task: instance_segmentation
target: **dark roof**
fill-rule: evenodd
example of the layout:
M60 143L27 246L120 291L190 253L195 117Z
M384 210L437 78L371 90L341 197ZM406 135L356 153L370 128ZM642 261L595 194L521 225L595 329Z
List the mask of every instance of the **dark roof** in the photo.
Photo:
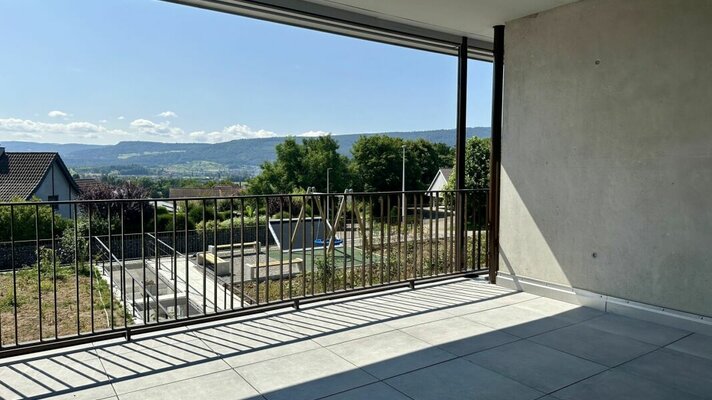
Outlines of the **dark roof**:
M50 167L55 161L65 175L72 186L75 190L80 191L68 170L58 154L50 152L3 152L0 156L0 201L9 201L17 197L27 200L33 195L49 171Z
M74 180L77 185L80 193L83 193L95 187L104 185L102 182L97 179L93 178L79 178Z
M440 171L446 180L448 180L453 170L452 168L440 168Z

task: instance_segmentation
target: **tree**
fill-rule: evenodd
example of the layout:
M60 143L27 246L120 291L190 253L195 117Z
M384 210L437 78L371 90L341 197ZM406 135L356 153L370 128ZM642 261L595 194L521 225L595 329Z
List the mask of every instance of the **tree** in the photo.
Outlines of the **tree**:
M449 146L420 139L412 141L381 135L369 135L360 137L352 147L353 160L351 166L355 189L366 191L400 191L402 186L402 168L403 146L405 146L406 172L406 190L425 190L439 168L451 165L453 152Z
M91 212L93 220L100 221L106 219L111 208L112 232L119 232L122 217L121 210L121 204L123 204L123 220L125 232L134 232L140 230L141 222L141 209L144 208L144 223L147 223L149 218L153 216L149 202L145 201L132 201L116 203L110 202L82 203L81 207L85 214ZM146 199L150 196L148 189L133 183L126 181L116 185L112 185L104 184L94 185L80 195L80 199L85 201L98 200L113 200ZM94 229L94 221L91 228Z
M32 205L12 206L12 213L10 205L0 207L0 241L6 242L11 240L11 228L10 224L12 219L12 228L13 238L18 241L41 239L51 239L52 227L52 219L54 216L54 231L55 237L59 237L69 224L69 221L63 218L57 213L55 213L50 205L43 205L40 199L34 197L31 202L37 202L37 206ZM25 202L19 198L15 198L11 202Z
M307 187L313 186L319 191L326 191L326 181L327 169L331 167L330 178L330 191L343 191L347 186L349 181L348 170L348 161L346 157L338 153L339 145L331 136L331 135L305 139L300 144L295 137L290 137L276 146L276 161L262 163L262 172L248 182L248 191L253 194L266 194L291 193Z
M477 137L472 137L466 141L465 156L465 189L483 189L489 187L490 161L490 153L491 143L490 139L484 139ZM455 170L451 175L448 182L448 188L453 189L456 187L456 175L459 171Z

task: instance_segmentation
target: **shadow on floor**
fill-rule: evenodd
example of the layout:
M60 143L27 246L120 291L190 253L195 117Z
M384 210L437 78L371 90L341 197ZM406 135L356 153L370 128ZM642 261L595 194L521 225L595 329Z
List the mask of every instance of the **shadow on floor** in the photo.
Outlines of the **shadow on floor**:
M128 342L99 343L80 349L59 351L0 361L0 398L45 398L64 395L70 398L192 398L199 395L207 398L330 399L451 399L474 398L497 399L535 399L551 394L560 399L584 399L591 398L692 399L712 396L712 339L680 330L608 314L471 280L458 280L425 287L325 302L298 311L286 310L258 316L157 333Z

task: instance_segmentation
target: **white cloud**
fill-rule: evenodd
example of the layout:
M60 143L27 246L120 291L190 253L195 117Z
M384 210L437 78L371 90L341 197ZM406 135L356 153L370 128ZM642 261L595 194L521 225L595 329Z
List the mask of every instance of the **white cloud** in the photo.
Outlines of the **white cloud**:
M196 131L190 132L188 136L193 141L212 143L216 143L242 139L264 138L275 137L279 135L271 131L263 130L255 130L245 125L237 124L223 128L221 131L213 131L209 132L205 131Z
M65 143L77 142L90 143L115 143L122 140L141 140L167 142L192 142L215 143L244 139L265 138L285 136L265 129L254 129L246 125L240 124L229 125L217 130L196 130L188 131L173 125L168 121L155 122L144 118L134 119L126 129L113 129L106 126L107 120L101 120L97 123L83 121L43 122L33 120L17 118L0 119L0 137L7 136L21 140L28 140L42 142ZM324 131L315 130L302 133L298 136L309 137L325 136L331 133ZM117 119L125 119L122 115Z
M64 112L56 110L55 110L48 112L48 116L52 118L64 117L68 116L68 114Z
M155 123L146 119L136 119L130 123L130 127L135 129L141 133L145 134L171 138L180 140L184 133L182 129L175 127L171 127L169 122Z
M126 131L110 129L103 126L88 122L54 123L48 123L16 118L8 118L6 119L0 119L0 132L5 132L17 137L31 137L37 140L67 142L72 140L99 139L113 139L129 135Z
M326 136L331 134L331 132L329 132L317 130L318 131L308 131L300 134L297 136L306 137L313 137Z
M116 118L119 120L123 120L126 118L124 116L120 116Z
M165 111L158 114L156 115L165 118L177 118L178 116L175 112L171 111Z

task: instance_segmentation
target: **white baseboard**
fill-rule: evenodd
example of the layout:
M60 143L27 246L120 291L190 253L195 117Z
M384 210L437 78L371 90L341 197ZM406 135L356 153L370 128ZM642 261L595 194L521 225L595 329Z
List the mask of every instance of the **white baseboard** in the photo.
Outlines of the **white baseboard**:
M497 278L497 284L511 289L527 292L541 296L625 316L712 336L712 317L699 315L605 295L590 291L529 278L515 276L499 271Z

